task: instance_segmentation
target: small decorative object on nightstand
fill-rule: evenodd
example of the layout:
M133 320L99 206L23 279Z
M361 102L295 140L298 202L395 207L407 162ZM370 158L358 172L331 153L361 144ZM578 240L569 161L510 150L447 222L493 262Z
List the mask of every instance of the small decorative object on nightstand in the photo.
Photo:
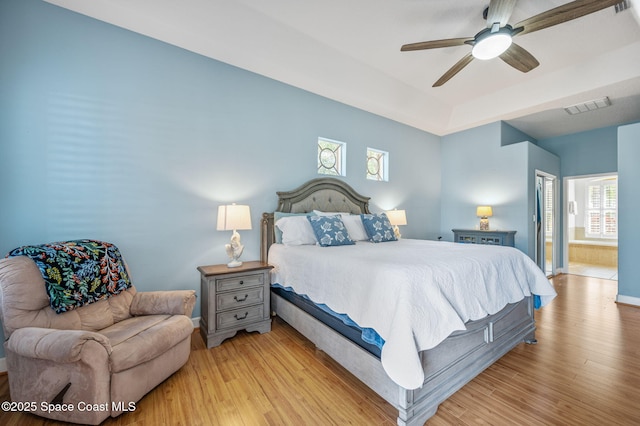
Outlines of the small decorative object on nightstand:
M490 206L478 206L477 208L476 215L481 218L480 222L480 226L479 229L483 231L488 231L489 229L489 222L488 217L492 217L492 207Z
M399 210L396 209L385 212L388 218L390 223L393 227L394 233L397 239L401 239L401 235L398 226L407 224L406 214L405 210Z
M255 331L265 333L271 331L270 306L270 281L269 272L272 266L258 261L248 261L238 267L230 268L225 264L205 266L201 266L197 268L201 275L201 308L200 333L208 348L220 345L222 341L233 336L240 330Z
M230 205L222 205L218 207L217 230L233 231L231 238L230 243L225 245L226 253L232 260L226 265L229 267L237 267L243 264L239 259L243 251L244 247L241 243L240 236L236 230L252 230L250 214L250 209L248 205L236 205L235 203Z
M459 243L484 244L485 245L498 245L514 247L514 238L516 231L511 231L507 230L503 231L497 230L485 231L481 230L453 229L454 237L454 242Z

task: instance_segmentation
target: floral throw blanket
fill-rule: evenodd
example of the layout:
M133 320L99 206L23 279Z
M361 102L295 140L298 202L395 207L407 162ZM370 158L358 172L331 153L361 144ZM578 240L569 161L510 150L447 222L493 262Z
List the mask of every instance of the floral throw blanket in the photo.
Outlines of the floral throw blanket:
M21 256L26 256L35 261L46 283L46 289L50 299L50 306L58 313L66 312L87 304L107 298L129 288L131 283L118 248L110 243L92 240L77 240L71 241L19 247L10 252L6 257Z

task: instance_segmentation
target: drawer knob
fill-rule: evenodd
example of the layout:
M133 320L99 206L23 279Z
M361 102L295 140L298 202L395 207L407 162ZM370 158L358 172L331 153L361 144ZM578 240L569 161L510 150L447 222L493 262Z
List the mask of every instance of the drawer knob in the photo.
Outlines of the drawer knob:
M237 319L235 320L242 320L246 318L247 318L248 314L248 312L245 312L244 316L240 317L236 314L233 316Z
M246 300L247 300L248 296L248 294L246 294L245 293L244 298L240 299L236 296L234 296L234 300L237 302L242 302Z
M243 279L242 281L241 279L239 282L240 285L243 285L244 283Z

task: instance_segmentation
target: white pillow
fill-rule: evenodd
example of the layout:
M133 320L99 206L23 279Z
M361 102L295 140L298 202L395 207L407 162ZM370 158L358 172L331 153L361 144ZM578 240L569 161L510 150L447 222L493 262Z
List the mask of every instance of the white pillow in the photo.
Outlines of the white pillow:
M341 216L348 215L351 213L345 212L326 212L318 210L313 210L313 212L315 215L322 216Z
M368 240L368 236L365 229L362 221L360 215L342 214L341 218L346 228L349 235L353 241L363 241Z
M285 245L315 245L317 242L313 229L305 214L301 216L290 216L281 218L275 222L275 226L279 228L282 232L282 243Z

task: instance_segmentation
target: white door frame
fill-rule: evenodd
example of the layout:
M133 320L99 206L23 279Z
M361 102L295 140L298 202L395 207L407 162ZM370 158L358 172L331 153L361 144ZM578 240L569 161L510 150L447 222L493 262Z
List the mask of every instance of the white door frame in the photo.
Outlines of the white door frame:
M552 174L536 169L534 181L535 183L534 197L537 197L537 181L539 176L545 179L551 179L553 183L553 191L552 232L551 274L555 275L559 272L557 268L558 262L558 239L559 235L558 231L559 203L558 191L559 187L558 182L558 177ZM534 221L535 219L534 230L536 264L540 265L538 257L538 235L536 227L538 218L537 205L537 199L534 199ZM542 233L544 235L545 222L544 209L545 198L543 192L542 200L541 225L543 230ZM545 259L543 265L546 265L546 245L543 245L542 253ZM546 266L541 268L547 274Z
M562 238L563 256L563 265L562 272L567 273L569 272L569 229L567 225L569 221L569 213L567 208L563 208L563 234ZM610 172L593 174L568 176L563 177L563 199L562 203L563 207L568 206L568 184L569 180L574 180L594 178L609 176L618 176L618 171L614 172Z

